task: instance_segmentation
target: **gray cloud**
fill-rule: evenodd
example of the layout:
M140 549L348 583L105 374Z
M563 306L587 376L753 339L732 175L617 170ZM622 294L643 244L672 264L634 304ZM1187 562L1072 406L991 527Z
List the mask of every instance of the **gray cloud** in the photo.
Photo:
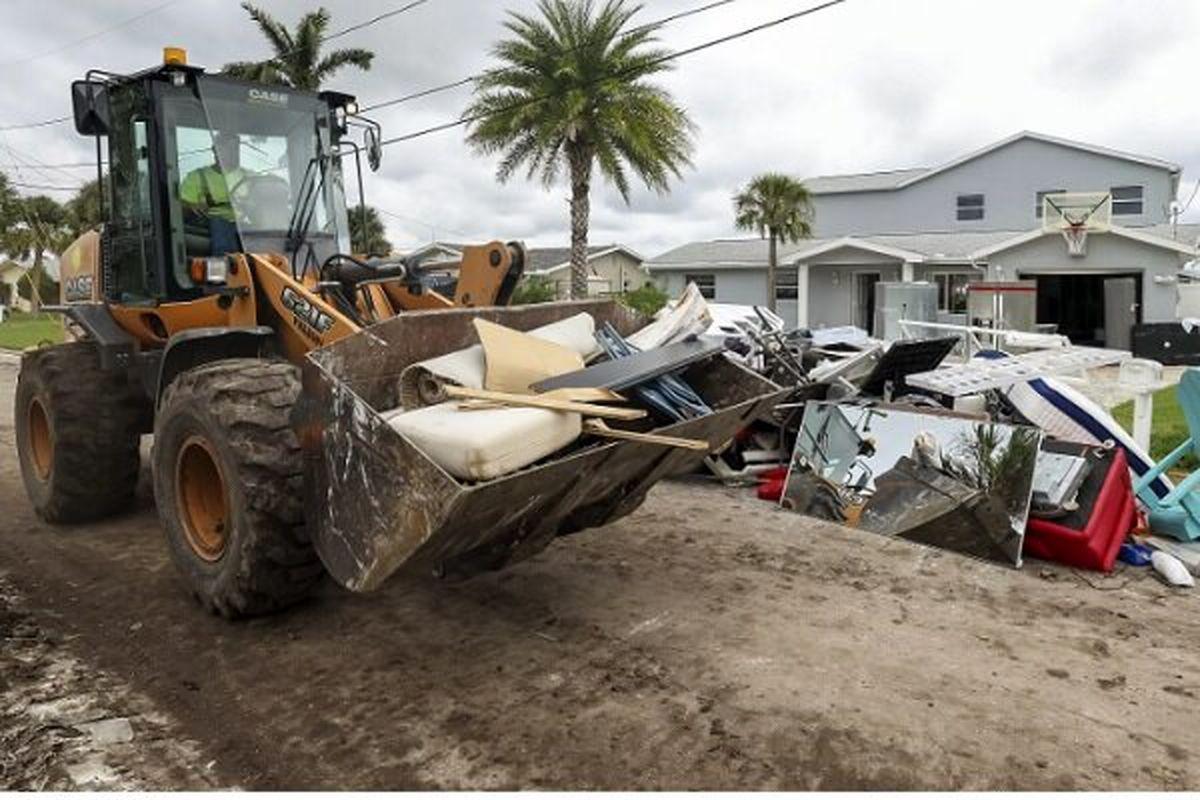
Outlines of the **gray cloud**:
M1166 158L1200 170L1200 148L1193 141L1200 114L1188 93L1192 43L1200 32L1194 0L1157 0L1135 4L1115 0L1051 5L1039 0L852 0L840 7L760 35L684 59L663 81L700 125L694 166L666 197L638 189L627 206L611 189L599 187L594 198L593 240L620 240L650 255L690 239L733 236L730 197L752 174L769 168L803 176L937 164L1026 127ZM188 47L192 61L214 69L231 60L264 56L267 47L234 0L189 0L41 59L18 61L101 31L157 5L158 0L46 0L37 3L8 0L0 46L0 125L68 114L68 83L92 67L131 71L158 62L163 44ZM411 246L431 238L512 238L547 245L567 242L567 189L517 179L502 187L494 181L495 160L474 155L456 130L389 147L382 172L368 178L368 200L384 209L392 239ZM334 83L369 104L468 75L487 65L507 8L533 9L534 0L434 0L420 8L335 42L371 48L379 55L371 73L344 72ZM679 49L803 7L799 0L747 0L680 22L663 32L664 44ZM88 160L92 146L65 126L0 134L0 162L12 163L7 147L47 163ZM462 89L376 113L391 136L456 119L470 96ZM392 9L393 0L325 0L337 29ZM25 182L60 183L84 180L88 171L21 170ZM317 0L262 0L268 10L291 23ZM698 5L699 0L647 0L644 20Z

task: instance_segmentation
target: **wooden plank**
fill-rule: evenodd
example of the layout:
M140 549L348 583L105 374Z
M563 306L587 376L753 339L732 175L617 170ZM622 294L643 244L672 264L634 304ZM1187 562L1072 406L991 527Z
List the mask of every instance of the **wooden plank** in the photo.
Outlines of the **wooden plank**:
M454 386L445 386L448 398L490 401L508 406L540 408L571 413L578 413L589 417L627 421L638 420L646 417L648 413L644 409L617 408L555 399L542 396L512 394L508 393Z
M618 393L608 389L579 387L556 390L544 393L539 396L560 400L589 403L623 403L628 402L627 398Z
M538 395L543 398L583 403L625 403L629 401L619 394L606 389L595 389L579 388L577 389L564 389ZM476 400L464 400L459 403L459 408L463 410L484 410L507 407L494 401Z
M584 431L598 437L693 450L699 452L708 453L712 449L707 441L620 430L611 428L599 419L589 419L584 421Z

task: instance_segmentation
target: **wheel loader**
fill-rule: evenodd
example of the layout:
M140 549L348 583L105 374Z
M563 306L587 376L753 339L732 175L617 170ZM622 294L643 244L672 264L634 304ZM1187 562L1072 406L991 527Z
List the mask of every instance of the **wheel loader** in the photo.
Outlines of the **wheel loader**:
M465 247L453 264L366 256L351 240L344 178L352 169L364 213L363 162L376 171L381 161L381 127L358 114L353 96L245 83L189 65L184 52L168 47L162 64L130 76L94 70L71 86L76 130L94 139L104 200L101 229L84 234L61 256L61 312L72 341L24 353L18 382L15 425L23 481L36 512L51 524L85 523L118 514L130 506L140 476L140 436L154 434L150 467L155 499L170 554L190 592L210 611L231 618L273 612L302 600L326 573L352 591L371 591L404 566L465 577L531 556L562 535L609 522L635 509L655 481L694 467L701 455L629 442L582 442L565 454L505 478L473 485L454 479L383 422L380 413L396 405L396 376L410 364L474 344L471 322L478 315L525 331L585 311L629 334L643 321L612 301L505 308L524 270L525 250L514 242ZM717 411L671 430L719 445L778 397L775 387L724 361L696 379Z

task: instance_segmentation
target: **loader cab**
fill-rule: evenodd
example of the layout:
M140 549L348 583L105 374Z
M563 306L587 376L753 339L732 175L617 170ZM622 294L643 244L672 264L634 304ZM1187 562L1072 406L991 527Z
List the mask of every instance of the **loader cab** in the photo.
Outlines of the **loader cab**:
M319 94L238 81L186 66L179 58L134 76L117 76L94 71L73 86L76 127L79 133L96 137L98 162L107 144L105 224L102 284L106 301L128 305L187 301L203 295L203 285L194 279L197 263L236 252L284 254L297 274L316 269L334 254L351 252L342 156L358 159L359 148L347 139L354 98L332 93Z

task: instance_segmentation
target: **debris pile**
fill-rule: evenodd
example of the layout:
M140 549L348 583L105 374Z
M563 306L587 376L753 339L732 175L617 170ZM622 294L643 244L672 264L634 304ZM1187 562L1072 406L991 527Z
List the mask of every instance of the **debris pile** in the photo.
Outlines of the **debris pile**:
M485 309L456 309L425 315L402 315L373 327L369 336L353 337L308 355L304 379L312 390L296 413L309 479L322 501L311 507L313 540L330 576L351 591L372 591L404 565L458 578L494 570L535 555L559 537L609 524L637 509L648 492L662 479L695 471L711 451L721 449L747 421L768 413L788 392L724 356L724 341L705 336L713 321L697 291L694 304L683 304L651 323L611 299Z
M1026 556L1108 573L1118 561L1155 568L1170 585L1186 586L1200 568L1200 471L1175 484L1167 474L1184 458L1200 452L1200 370L1186 372L1177 392L1193 436L1159 464L1150 457L1147 446L1122 428L1105 409L1073 386L1092 369L1121 364L1123 380L1140 382L1133 390L1144 395L1161 386L1161 367L1121 351L1074 346L1060 335L894 319L886 327L900 336L893 341L877 340L855 327L816 331L786 328L782 320L761 308L739 312L724 306L721 329L730 356L792 392L771 414L757 419L705 463L722 482L756 486L759 497L793 511L883 535L894 536L1020 567Z
M572 447L581 437L622 440L708 453L709 441L660 435L630 427L613 427L608 423L668 424L706 416L714 411L680 375L684 370L720 355L726 349L722 341L700 336L711 321L701 305L684 304L627 340L608 322L597 331L594 318L587 312L526 333L481 319L473 320L480 344L408 367L400 376L400 407L383 415L388 424L453 477L467 481L487 481L509 475Z

